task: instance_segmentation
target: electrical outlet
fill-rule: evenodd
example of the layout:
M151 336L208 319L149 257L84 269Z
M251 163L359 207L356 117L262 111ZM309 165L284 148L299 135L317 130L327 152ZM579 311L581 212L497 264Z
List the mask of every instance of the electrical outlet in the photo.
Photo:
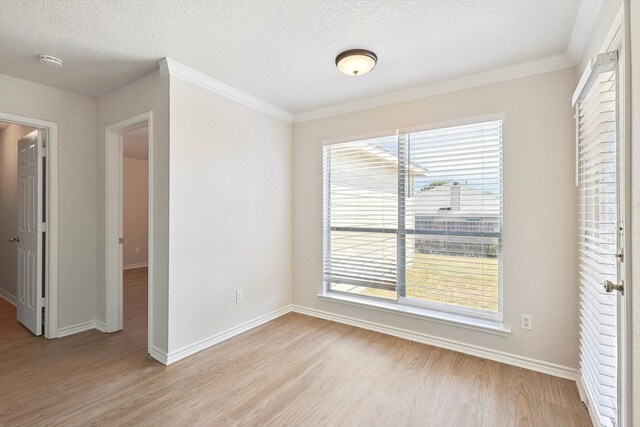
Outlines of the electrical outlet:
M135 248L135 253L138 254L140 253L140 248Z
M243 300L243 295L242 290L237 290L236 293L236 303L241 303Z
M524 329L531 330L532 328L532 316L527 314L522 314L521 317L521 328Z

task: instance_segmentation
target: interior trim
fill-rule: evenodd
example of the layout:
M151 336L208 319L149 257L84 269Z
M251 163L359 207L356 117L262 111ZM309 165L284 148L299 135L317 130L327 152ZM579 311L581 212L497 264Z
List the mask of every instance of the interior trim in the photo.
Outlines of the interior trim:
M410 89L399 91L324 108L293 114L293 122L298 123L377 107L457 91L515 79L573 67L577 63L564 53L545 58L511 66L499 68L481 73L455 79L425 85Z
M605 0L590 0L588 1L582 0L578 12L572 32L567 51L568 56L576 62L578 62L584 50L597 20L598 14Z
M166 351L163 351L152 345L149 350L149 355L154 359L165 365L167 365L167 355Z
M5 290L0 288L0 298L4 299L5 300L14 306L17 306L17 297L11 294Z
M93 329L96 329L101 332L105 332L106 326L104 322L97 320L90 320L92 321L83 322L58 329L57 336L59 338L71 335Z
M345 324L425 344L431 345L490 360L574 381L578 379L578 370L573 368L492 349L412 331L380 324L297 305L292 305L292 311L297 313Z
M380 300L371 298L365 298L330 292L324 292L316 295L323 299L334 302L352 305L399 315L404 316L408 316L432 322L501 336L506 336L512 333L510 329L500 322L490 321L454 313L448 313L414 305L400 304Z
M593 397L588 390L584 386L582 379L582 375L579 374L576 380L578 391L580 398L587 408L590 418L592 422L593 426L597 426L601 424L597 414L598 414L597 410L593 403Z
M169 365L221 342L275 319L291 312L291 306L287 305L279 309L233 327L204 339L200 340L176 350L166 353L159 354L160 358L152 356L160 361L166 360L165 364Z
M191 83L244 105L289 123L293 122L293 115L286 111L266 102L230 86L207 75L179 63L169 58L163 58L159 63L160 72L163 77L168 75Z
M292 312L378 332L389 335L478 357L574 381L578 381L578 370L573 368L509 353L425 334L331 313L297 305L288 305L277 310L186 346L178 350L168 353L152 346L149 354L155 359L166 365L171 364L214 345L282 316Z

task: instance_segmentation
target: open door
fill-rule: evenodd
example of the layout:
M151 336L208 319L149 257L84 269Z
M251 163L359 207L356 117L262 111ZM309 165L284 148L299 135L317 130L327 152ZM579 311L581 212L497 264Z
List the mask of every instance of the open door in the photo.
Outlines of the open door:
M43 309L44 305L43 290L43 228L43 144L44 130L36 130L18 141L18 227L16 240L18 247L18 256L17 313L18 321L30 330L36 335L41 335L43 331Z
M627 267L626 229L625 225L627 205L625 140L624 115L620 113L622 97L618 50L597 55L585 72L585 85L578 92L577 103L577 179L580 200L579 237L580 322L580 377L594 425L613 427L626 425L626 328L625 284Z

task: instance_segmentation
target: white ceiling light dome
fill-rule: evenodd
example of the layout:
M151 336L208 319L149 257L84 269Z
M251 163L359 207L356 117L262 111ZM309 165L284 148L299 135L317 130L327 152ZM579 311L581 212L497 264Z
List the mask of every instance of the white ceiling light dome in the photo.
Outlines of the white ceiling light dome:
M52 55L42 54L38 56L40 61L44 65L56 68L61 68L63 65L63 60L60 58Z
M364 49L353 49L341 53L337 56L335 62L338 69L343 73L347 75L357 77L365 74L371 71L375 66L377 62L377 56L374 52Z

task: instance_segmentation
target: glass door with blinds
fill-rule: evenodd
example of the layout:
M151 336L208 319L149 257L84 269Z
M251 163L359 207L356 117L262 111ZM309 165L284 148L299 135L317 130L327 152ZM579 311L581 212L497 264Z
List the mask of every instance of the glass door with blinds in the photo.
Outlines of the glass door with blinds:
M600 425L611 427L619 425L619 302L623 292L624 234L624 216L621 210L621 193L620 164L620 148L618 108L617 52L599 55L590 72L588 81L577 100L577 181L579 192L579 271L580 293L580 367L581 381L586 394L592 416Z
M327 290L365 298L373 298L498 321L502 321L502 121L497 120L484 122L328 145L324 146L324 281Z

